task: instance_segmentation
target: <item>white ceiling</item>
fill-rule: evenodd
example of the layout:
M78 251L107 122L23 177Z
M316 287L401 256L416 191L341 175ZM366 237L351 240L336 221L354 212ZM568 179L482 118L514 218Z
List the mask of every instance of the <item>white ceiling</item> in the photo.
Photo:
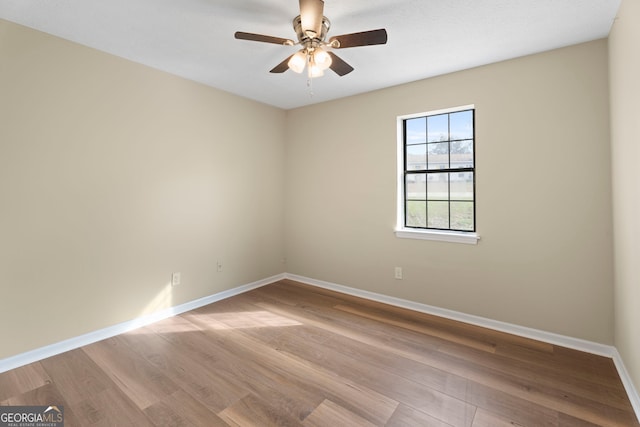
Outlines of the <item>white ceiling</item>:
M324 76L313 80L313 96L308 92L306 75L288 71L281 75L267 72L298 48L233 39L235 30L296 39L291 22L299 12L298 0L0 0L0 18L5 19L242 96L287 109L360 93L547 50L605 37L609 32L621 0L325 0L324 13L332 23L329 36L386 27L389 42L385 45L353 48L333 51L356 69L351 73L341 78L329 70Z

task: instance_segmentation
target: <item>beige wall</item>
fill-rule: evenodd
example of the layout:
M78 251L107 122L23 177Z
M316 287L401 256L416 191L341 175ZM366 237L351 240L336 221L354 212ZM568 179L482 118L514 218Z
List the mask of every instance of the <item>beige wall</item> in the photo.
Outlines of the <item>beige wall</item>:
M636 0L623 0L609 39L611 107L611 136L612 150L615 270L615 343L634 381L637 390L640 385L640 235L640 179L638 175L638 159L640 159L640 123L638 115L639 110L640 88L640 2Z
M592 42L287 112L286 207L286 247L288 272L511 323L608 344L613 343L613 299L612 232L607 51L606 40ZM482 239L477 246L396 238L393 233L396 217L396 116L469 104L476 105L477 169L477 226ZM404 280L393 280L394 265L404 268Z
M244 99L0 20L0 359L130 319L138 316L283 272L283 175L285 112ZM173 271L182 272L182 284L172 289L167 286ZM216 273L216 260L223 261L223 272Z

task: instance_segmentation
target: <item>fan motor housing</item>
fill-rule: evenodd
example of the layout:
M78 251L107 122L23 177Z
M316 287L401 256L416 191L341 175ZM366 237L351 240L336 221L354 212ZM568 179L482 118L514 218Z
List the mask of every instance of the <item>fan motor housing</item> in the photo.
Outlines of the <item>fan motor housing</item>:
M300 15L299 15L293 19L293 28L296 33L298 40L303 46L324 41L328 32L330 28L330 22L328 18L324 16L322 17L321 34L314 37L309 37L309 35L303 31L302 26L302 20Z

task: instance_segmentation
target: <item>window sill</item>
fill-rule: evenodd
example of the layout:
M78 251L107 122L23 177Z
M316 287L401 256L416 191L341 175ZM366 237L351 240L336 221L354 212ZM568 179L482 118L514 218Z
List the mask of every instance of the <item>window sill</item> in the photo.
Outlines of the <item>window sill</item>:
M480 238L476 233L468 232L439 231L435 230L421 230L403 228L394 230L396 237L401 238L417 239L439 241L455 243L471 244L475 245Z

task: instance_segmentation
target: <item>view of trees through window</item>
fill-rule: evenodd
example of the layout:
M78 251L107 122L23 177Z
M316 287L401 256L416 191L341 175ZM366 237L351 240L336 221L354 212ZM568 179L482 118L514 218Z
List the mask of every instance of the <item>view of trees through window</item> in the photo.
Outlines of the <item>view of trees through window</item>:
M403 120L404 154L404 179L405 227L462 231L475 231L475 182L474 147L474 109L411 118Z

